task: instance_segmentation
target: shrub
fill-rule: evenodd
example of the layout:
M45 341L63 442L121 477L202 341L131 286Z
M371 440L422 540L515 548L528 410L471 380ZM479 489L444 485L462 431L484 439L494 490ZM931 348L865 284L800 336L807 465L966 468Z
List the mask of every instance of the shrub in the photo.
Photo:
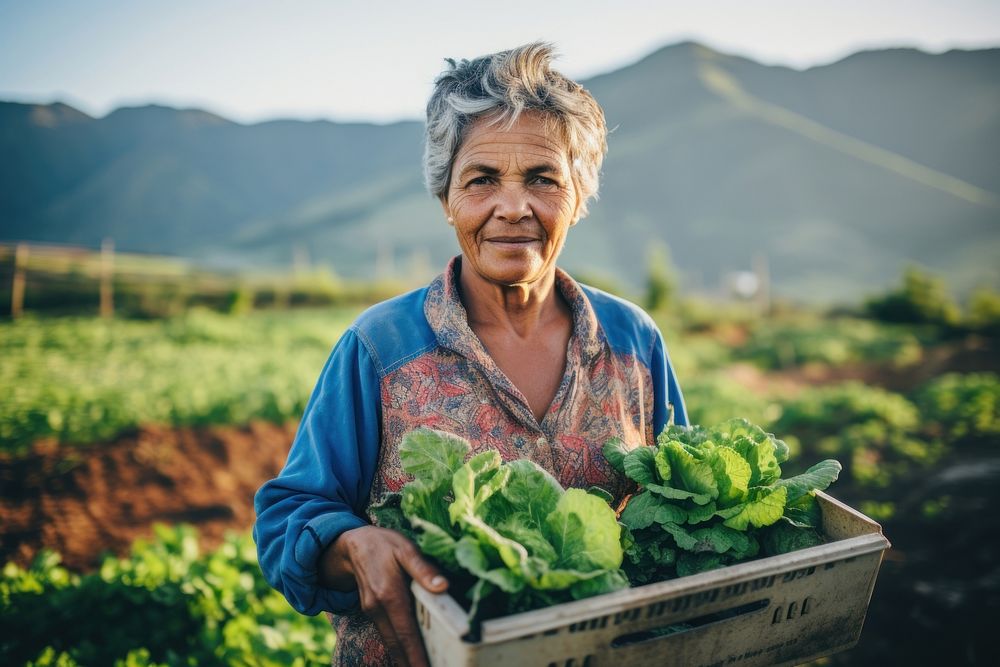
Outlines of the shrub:
M957 305L951 297L943 280L914 267L910 267L904 273L902 286L880 297L870 299L866 302L865 309L870 316L876 319L888 322L942 325L950 327L956 325L960 318L960 312Z

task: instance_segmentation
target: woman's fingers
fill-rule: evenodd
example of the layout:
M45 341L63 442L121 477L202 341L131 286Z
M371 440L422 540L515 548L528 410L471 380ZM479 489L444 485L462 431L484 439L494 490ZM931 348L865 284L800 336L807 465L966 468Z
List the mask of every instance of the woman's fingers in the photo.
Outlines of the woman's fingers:
M408 658L407 652L399 639L395 629L387 614L385 609L380 609L378 613L370 613L369 615L376 627L388 652L393 665L400 667L410 667L411 663L415 665L420 663L412 663Z
M394 657L400 664L415 667L426 667L428 663L422 639L408 598L406 605L392 605L385 610L394 635L398 650L404 660Z
M394 559L387 563L380 563L378 557L373 554L373 558L356 567L362 609L374 623L394 663L402 667L421 664L419 656L415 661L405 642L401 640L400 633L406 634L406 619L400 617L399 609L403 611L403 616L412 616L408 591L402 571ZM387 550L390 555L393 550Z
M447 587L447 582L437 569L423 558L414 544L399 533L381 528L366 527L357 529L350 537L350 557L363 611L371 618L380 634L392 660L403 667L427 667L427 659L419 629L414 614L408 579L412 578L432 592L443 592Z
M432 593L442 593L448 588L448 582L433 565L423 558L412 542L407 540L397 551L397 560L408 574L423 587Z

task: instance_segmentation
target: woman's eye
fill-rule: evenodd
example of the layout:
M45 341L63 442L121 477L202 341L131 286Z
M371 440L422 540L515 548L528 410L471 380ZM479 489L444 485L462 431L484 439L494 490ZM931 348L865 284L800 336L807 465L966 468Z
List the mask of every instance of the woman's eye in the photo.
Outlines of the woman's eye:
M556 181L550 178L544 176L536 175L531 180L532 184L540 185L545 186L552 186L557 185Z
M469 186L475 186L488 185L491 181L490 177L486 176L480 176L470 180L468 183Z

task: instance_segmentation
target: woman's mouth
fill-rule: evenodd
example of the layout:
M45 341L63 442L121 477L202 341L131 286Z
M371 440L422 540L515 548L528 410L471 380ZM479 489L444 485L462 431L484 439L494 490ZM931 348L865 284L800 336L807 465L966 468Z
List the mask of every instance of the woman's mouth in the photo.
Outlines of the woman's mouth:
M496 237L488 239L487 242L506 245L510 244L514 245L531 243L539 240L532 237L516 236L517 237Z

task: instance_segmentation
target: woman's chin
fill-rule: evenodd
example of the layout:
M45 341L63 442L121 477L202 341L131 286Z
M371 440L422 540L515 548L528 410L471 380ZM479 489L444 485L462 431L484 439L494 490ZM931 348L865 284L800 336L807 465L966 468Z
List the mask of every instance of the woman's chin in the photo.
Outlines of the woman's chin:
M539 279L544 271L544 263L538 257L522 257L520 258L509 258L502 261L493 261L481 262L476 268L480 276L492 283L503 285L517 285L535 282Z

